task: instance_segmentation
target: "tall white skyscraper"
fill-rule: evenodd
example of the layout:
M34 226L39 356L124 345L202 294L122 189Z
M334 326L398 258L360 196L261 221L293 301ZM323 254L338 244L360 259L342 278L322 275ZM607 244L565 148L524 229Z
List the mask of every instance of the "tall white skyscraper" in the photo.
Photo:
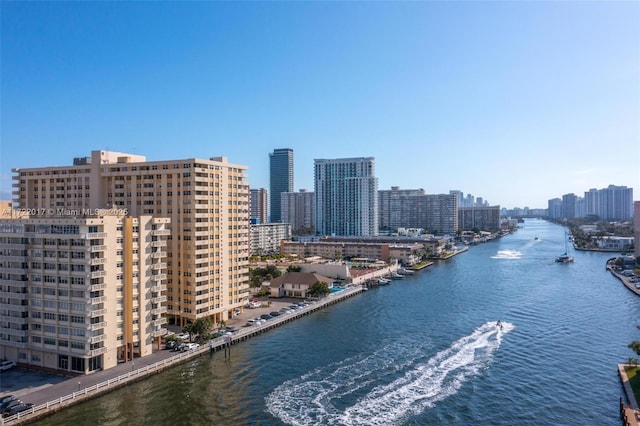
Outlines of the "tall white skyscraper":
M378 181L375 175L375 160L372 156L358 158L332 159L315 159L316 232L323 235L358 236L370 236L377 235L378 227Z

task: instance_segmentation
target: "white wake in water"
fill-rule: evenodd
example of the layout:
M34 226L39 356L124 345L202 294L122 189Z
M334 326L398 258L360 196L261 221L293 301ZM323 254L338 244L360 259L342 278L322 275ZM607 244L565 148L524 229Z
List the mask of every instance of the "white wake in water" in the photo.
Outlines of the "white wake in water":
M290 425L387 425L396 424L433 406L438 402L456 393L465 382L477 375L485 368L500 345L504 334L514 329L512 324L504 322L501 330L492 322L481 326L470 335L453 342L450 347L425 360L423 349L407 347L385 347L368 356L350 358L328 366L319 368L298 378L283 383L265 398L268 411Z
M496 255L495 255L490 258L497 259L519 259L522 257L522 253L516 250L499 250Z

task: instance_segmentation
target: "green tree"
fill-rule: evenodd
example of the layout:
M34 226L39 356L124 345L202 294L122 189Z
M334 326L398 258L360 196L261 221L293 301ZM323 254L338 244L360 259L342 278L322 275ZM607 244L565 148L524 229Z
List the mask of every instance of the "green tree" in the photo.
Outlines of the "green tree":
M287 267L287 272L300 272L302 268L298 265L291 265Z
M631 349L639 355L640 355L640 341L633 341L627 346Z
M193 323L188 323L183 327L182 331L189 334L189 340L191 343L193 335L194 332L193 327Z
M327 283L318 281L317 280L310 288L307 293L309 296L316 297L321 297L326 295L330 293L331 291Z
M192 332L198 335L202 338L208 336L210 332L213 325L212 321L210 317L204 317L196 319L192 326Z

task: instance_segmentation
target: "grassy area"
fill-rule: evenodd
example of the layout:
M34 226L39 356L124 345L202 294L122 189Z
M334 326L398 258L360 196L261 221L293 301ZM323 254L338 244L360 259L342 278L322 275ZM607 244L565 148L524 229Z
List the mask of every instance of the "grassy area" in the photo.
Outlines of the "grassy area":
M625 370L635 397L639 407L640 405L640 399L639 401L640 393L640 366L624 366Z

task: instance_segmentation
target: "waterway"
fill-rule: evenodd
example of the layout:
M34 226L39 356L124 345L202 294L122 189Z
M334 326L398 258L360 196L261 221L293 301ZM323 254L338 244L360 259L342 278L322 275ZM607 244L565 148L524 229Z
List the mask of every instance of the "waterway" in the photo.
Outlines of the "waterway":
M220 352L200 358L42 420L45 425L169 425L515 425L619 425L618 400L623 394L615 366L634 354L626 345L639 337L640 300L604 269L610 253L572 252L577 261L565 265L554 263L554 258L565 251L564 228L541 220L527 220L519 231L495 241L471 247L469 251L387 286L376 288L270 332L233 346L229 360ZM501 331L495 324L500 319L503 325Z

